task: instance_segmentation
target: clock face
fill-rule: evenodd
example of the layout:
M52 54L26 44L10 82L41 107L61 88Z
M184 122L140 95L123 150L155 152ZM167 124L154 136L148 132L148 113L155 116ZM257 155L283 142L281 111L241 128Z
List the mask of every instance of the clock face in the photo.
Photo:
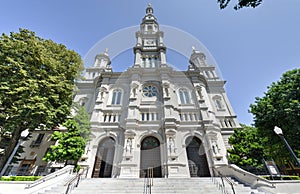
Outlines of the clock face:
M149 40L145 40L145 46L155 46L156 43L155 40L151 39L147 39Z

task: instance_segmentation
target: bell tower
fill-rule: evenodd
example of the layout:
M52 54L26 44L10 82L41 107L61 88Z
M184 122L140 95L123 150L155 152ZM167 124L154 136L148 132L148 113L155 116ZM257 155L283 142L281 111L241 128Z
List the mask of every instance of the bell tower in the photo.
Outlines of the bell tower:
M153 14L153 9L150 3L146 9L146 15L144 16L140 25L140 30L136 34L137 43L133 49L135 54L134 68L155 68L162 67L166 66L166 48L163 42L163 32L159 30L159 25L156 18Z

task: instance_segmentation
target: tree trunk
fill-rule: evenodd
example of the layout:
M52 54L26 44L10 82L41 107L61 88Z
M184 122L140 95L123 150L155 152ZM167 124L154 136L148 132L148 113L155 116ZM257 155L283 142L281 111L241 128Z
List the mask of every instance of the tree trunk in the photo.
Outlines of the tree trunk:
M0 167L1 171L11 155L15 147L16 146L21 135L22 130L19 128L17 129L16 129L12 135L11 139L8 142L8 146L5 147L5 151L4 155L0 157Z

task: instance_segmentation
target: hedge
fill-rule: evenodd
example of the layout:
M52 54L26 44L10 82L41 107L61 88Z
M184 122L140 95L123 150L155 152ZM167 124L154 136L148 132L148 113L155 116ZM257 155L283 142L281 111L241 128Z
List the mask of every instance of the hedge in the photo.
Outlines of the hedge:
M0 180L1 181L33 181L37 180L41 178L41 176L2 176Z

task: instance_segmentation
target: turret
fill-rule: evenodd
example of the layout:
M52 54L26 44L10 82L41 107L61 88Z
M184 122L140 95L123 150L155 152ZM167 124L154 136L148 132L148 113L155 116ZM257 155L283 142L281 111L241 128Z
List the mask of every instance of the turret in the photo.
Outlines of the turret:
M197 50L193 47L192 48L193 50L191 55L190 58L189 62L197 68L203 67L207 66L206 62L206 58L205 54Z
M111 63L110 59L108 55L108 49L105 49L107 50L103 53L97 54L95 58L94 65L94 67L98 67L102 69L106 69Z
M100 75L101 73L105 71L105 72L112 71L112 69L110 65L111 63L108 53L108 49L106 49L104 53L97 54L94 61L94 66L92 68L88 68L86 69L86 73L85 78L88 79L94 79Z
M206 62L206 55L203 53L197 50L193 47L192 48L192 53L189 61L191 65L190 64L189 70L200 70L200 74L204 75L208 80L218 80L219 78L216 73L215 68L216 67L212 65L208 65Z

